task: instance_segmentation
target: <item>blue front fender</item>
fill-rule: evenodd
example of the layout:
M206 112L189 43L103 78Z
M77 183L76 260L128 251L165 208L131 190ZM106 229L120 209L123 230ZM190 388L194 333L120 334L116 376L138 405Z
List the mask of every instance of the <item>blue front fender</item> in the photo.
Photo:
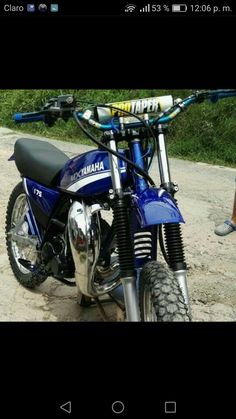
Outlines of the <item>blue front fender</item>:
M170 194L163 189L149 188L142 192L138 193L132 194L132 200L133 206L136 211L137 217L141 227L144 228L153 225L171 223L184 223L184 220L179 210Z

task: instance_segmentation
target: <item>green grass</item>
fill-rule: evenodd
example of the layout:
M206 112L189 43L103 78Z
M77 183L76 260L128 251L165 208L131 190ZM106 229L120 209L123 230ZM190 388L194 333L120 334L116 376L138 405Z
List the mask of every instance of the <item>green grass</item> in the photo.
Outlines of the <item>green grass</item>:
M207 102L194 105L170 124L168 139L168 148L170 156L186 159L236 167L236 98L230 98L219 101L215 104ZM12 119L13 114L17 112L28 112L38 110L42 104L42 101L61 94L71 93L76 95L79 99L93 101L97 103L105 103L130 99L149 97L167 94L172 94L175 98L179 97L183 98L190 94L191 90L144 90L63 90L63 92L59 90L0 90L0 126L2 126L42 136L55 138L61 140L78 143L93 144L90 140L81 133L75 123L72 119L66 123L60 120L50 129L41 122L21 125L16 125Z

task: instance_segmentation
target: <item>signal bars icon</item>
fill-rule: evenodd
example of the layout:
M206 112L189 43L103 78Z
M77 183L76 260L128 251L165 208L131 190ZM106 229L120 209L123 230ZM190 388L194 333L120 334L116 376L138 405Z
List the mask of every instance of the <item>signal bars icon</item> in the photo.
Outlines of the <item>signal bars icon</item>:
M149 4L147 5L141 9L140 8L140 12L150 12L151 10L151 5Z

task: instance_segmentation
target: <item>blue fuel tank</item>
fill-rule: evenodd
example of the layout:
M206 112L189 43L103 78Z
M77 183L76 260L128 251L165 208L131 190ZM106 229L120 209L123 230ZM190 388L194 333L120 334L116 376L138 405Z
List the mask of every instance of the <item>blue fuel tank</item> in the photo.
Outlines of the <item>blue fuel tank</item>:
M68 161L62 171L59 184L60 189L65 190L68 192L76 193L83 196L87 196L103 194L112 188L112 183L111 172L109 162L108 152L100 150L93 150L88 152L87 152L73 158ZM123 161L119 159L119 163L121 175L121 180L123 185L127 184L128 180L127 164ZM119 153L125 155L125 150L119 150Z

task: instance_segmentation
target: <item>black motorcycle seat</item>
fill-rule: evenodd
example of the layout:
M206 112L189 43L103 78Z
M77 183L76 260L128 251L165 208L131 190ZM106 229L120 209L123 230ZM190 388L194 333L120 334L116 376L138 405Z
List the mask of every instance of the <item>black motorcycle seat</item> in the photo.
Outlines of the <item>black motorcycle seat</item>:
M32 179L46 186L55 186L60 172L69 159L68 156L53 145L47 142L39 140L25 138L21 138L16 141L14 149L15 163L21 175Z

